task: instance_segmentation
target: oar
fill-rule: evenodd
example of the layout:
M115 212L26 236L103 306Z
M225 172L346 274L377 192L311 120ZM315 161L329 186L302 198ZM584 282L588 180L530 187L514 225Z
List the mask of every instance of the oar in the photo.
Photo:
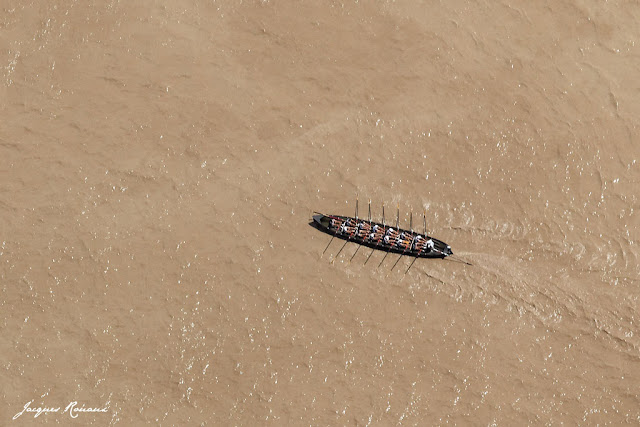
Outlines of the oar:
M412 261L410 265L405 272L405 276L406 275L412 266L418 258L418 256L415 256L413 261Z
M393 270L401 258L402 258L403 254L401 254L396 261L390 270L390 271L394 271Z
M337 258L341 252L347 244L348 242L349 244L349 240L347 240L344 245L343 245L339 251L335 256L331 262L332 265Z
M379 263L378 267L380 267L382 263L383 263L387 256L390 252L389 252L391 248L390 248L388 252L387 250L387 252L380 263Z
M397 204L397 212L396 229L400 228L399 227L399 201Z
M425 237L427 235L426 230L426 209L424 209L423 212L423 221L424 233Z
M335 237L335 233L330 240L330 241L323 252L322 253L321 257L322 257L332 242Z
M405 272L405 274L407 274L409 270L415 262L420 256L423 249L424 249L424 245L423 245L408 268ZM426 239L426 232L424 238ZM417 239L417 236L416 237Z
M382 236L376 243L376 247L374 247L374 250L373 248L370 254L367 258L364 264L365 266L366 264L369 260L377 247L379 243L380 239L382 239Z
M403 252L398 259L394 265L392 266L391 271L393 271L393 270L399 261L405 253L407 248L410 247L412 247L416 237L418 236L414 236L414 237L411 242L403 251Z
M359 248L363 245L358 245L357 249L356 250L352 256L349 261L350 264L352 260L355 256L359 250Z
M412 210L411 208L410 217L410 230L413 235L412 220Z
M358 196L356 196L356 201L355 212L356 222L358 219L358 204L359 200Z

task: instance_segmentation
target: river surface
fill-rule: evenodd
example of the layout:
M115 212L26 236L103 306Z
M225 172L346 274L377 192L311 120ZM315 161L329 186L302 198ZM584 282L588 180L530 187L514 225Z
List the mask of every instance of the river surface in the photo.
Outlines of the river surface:
M8 425L27 405L62 409L36 417L26 410L13 424L142 425L614 425L640 423L640 218L640 7L637 2L576 0L506 1L170 1L3 1L0 11L0 425ZM323 255L330 237L309 226L313 211L353 216L357 197L362 218L370 201L374 220L396 221L422 230L424 211L428 233L450 244L455 254L473 266L452 260L418 260L405 275L412 259L389 255L376 251L347 244L334 240ZM63 410L70 401L106 412L78 413L74 421Z

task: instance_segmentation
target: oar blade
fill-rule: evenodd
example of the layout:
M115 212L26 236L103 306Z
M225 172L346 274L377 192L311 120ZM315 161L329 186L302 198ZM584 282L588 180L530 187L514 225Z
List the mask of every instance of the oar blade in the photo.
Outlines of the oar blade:
M325 253L329 247L335 237L335 233L330 240L328 244L322 253L321 256L322 257Z
M343 245L339 251L335 256L331 262L331 264L333 264L340 254L349 241L346 241L344 245Z
M394 271L393 270L398 263L402 257L404 255L400 255L397 260L393 265L390 270L390 271Z
M418 258L419 257L414 257L414 259L409 266L405 272L405 276L409 271L410 269Z

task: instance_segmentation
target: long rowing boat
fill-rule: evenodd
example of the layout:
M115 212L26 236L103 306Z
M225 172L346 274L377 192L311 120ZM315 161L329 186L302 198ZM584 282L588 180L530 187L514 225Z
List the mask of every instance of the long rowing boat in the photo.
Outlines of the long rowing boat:
M312 216L315 226L321 230L333 236L347 241L355 243L372 248L417 258L444 258L453 254L449 245L442 241L427 235L426 232L422 234L416 232L398 228L396 222L396 229L383 223L379 223L369 220L359 219L356 212L356 218L338 215L326 215L319 212Z

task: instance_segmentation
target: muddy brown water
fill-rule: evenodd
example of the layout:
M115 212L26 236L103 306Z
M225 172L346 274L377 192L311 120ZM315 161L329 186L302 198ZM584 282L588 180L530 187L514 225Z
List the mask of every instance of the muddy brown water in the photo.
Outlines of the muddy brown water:
M0 424L189 425L615 425L640 422L639 240L640 123L640 9L634 1L425 1L337 2L247 1L31 2L6 0L0 16ZM473 267L447 260L418 260L406 275L407 257L391 272L396 254L375 269L384 254L361 249L349 244L331 264L341 245L336 239L321 258L330 237L308 226L313 211L351 216L358 196L361 214L371 198L374 217L379 221L383 202L391 219L398 204L402 226L427 211L427 229ZM57 413L15 415L29 407L61 407ZM71 401L89 408L107 408L99 413L63 411Z

